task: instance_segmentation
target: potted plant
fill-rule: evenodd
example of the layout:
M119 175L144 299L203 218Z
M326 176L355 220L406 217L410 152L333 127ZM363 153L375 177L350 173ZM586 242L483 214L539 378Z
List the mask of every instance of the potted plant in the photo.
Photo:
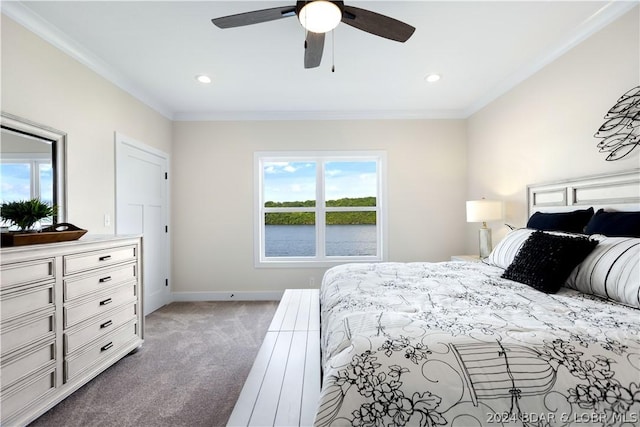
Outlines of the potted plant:
M20 231L29 231L39 221L45 218L55 215L57 211L57 207L43 202L37 198L32 198L34 199L6 202L0 204L0 218L10 223L10 225L16 225Z

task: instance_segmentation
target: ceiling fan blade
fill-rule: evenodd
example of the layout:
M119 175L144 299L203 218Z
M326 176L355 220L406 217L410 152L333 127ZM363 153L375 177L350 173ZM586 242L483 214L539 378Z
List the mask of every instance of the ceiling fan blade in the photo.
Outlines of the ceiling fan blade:
M325 38L325 33L316 33L308 31L305 43L304 66L306 69L311 68L315 68L320 65L323 53Z
M218 18L212 19L212 23L218 27L223 29L249 25L276 20L287 17L295 16L295 6L285 6L242 13Z
M346 24L372 34L395 41L404 42L410 38L415 31L415 27L390 17L367 10L351 6L344 6L343 18L341 21Z

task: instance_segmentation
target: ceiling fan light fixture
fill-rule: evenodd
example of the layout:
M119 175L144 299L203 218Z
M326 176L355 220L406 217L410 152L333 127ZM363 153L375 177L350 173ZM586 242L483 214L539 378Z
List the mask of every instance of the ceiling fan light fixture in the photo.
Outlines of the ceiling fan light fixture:
M325 33L330 31L337 27L342 18L342 13L339 7L335 4L326 0L315 0L304 5L300 11L298 17L301 24L307 30L316 33Z

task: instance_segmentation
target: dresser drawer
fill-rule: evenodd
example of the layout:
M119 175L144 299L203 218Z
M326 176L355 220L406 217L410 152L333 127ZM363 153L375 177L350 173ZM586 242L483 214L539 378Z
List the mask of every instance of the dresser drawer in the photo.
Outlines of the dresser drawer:
M115 264L128 261L135 260L137 256L136 251L136 246L129 246L125 247L120 247L104 250L72 255L63 256L64 274L66 275L87 270L98 268Z
M90 324L86 326L64 334L64 351L65 355L70 353L87 344L101 336L109 333L124 324L136 318L137 311L137 307L135 303L131 303L116 311L106 313L98 318Z
M37 341L46 339L47 337L52 338L55 336L55 331L54 312L47 315L35 317L25 321L15 322L4 324L0 336L0 344L3 358L9 353L23 346Z
M2 393L1 403L0 405L3 422L19 411L55 389L56 385L55 380L56 374L55 367L40 373L31 377Z
M2 390L5 390L23 377L43 369L48 365L55 363L55 341L50 341L36 346L9 358L5 361L3 360L0 369L0 376L2 380Z
M102 314L128 302L133 302L136 298L136 282L133 282L113 289L108 293L104 293L93 299L77 304L64 306L64 327L68 328L85 320Z
M55 262L53 258L43 259L18 263L2 265L0 277L0 283L2 288L28 284L46 280L54 279L55 267Z
M54 282L46 284L16 288L9 292L4 292L1 294L0 307L0 318L3 322L8 320L40 311L40 310L53 309L54 305Z
M67 279L64 282L64 300L67 301L86 295L95 293L111 287L115 287L125 282L130 281L136 278L136 264L129 264L127 265L112 269L102 270L95 274L79 278Z
M65 358L65 372L64 374L65 382L72 379L86 369L99 362L110 357L129 344L138 339L137 332L137 321L131 321L109 334L101 338L85 350L68 358Z

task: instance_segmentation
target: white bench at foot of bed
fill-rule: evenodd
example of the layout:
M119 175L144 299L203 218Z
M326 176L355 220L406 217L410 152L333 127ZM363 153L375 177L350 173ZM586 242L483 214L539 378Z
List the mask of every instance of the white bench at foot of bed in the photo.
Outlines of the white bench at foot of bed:
M320 389L320 360L319 291L315 289L288 289L284 293L255 361L226 426L311 426L316 412Z

